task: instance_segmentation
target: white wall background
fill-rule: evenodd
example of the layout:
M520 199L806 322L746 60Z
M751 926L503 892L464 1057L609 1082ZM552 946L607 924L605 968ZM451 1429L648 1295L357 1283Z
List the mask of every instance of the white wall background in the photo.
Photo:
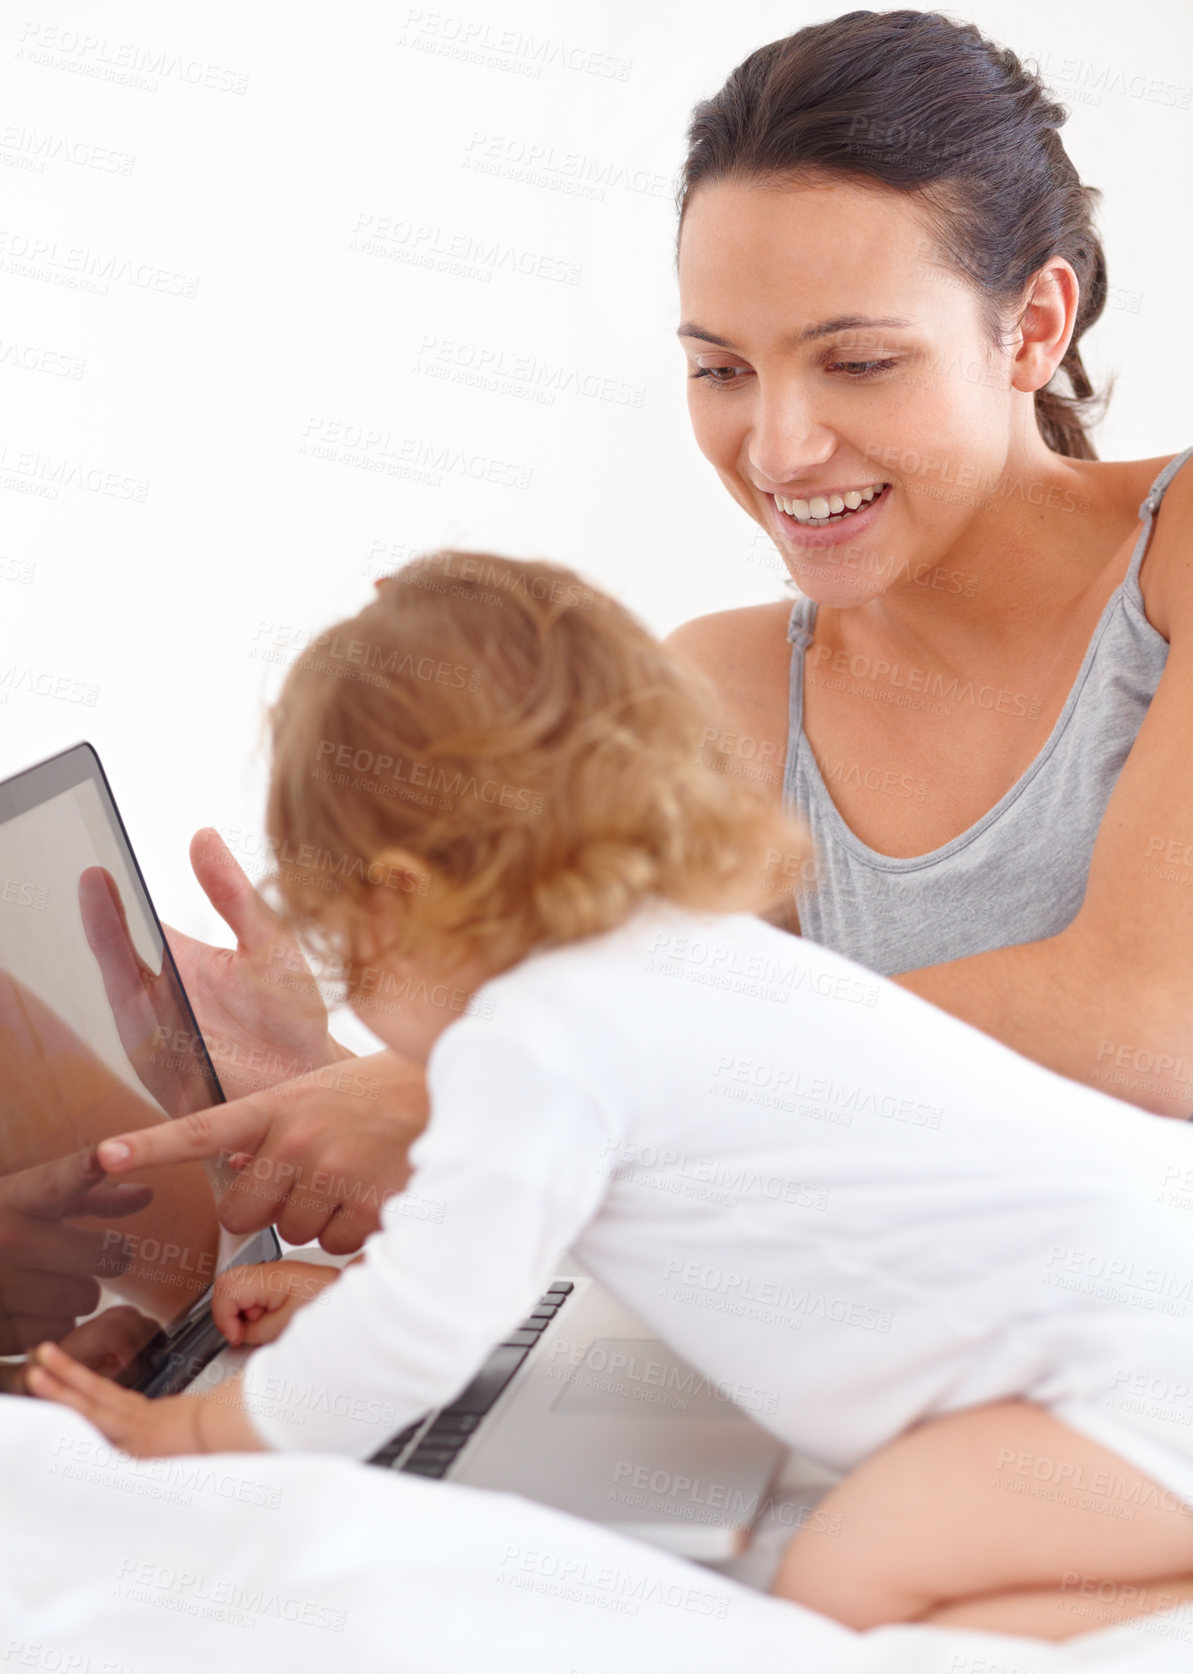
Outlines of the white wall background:
M660 632L699 612L782 596L779 562L698 453L688 428L674 286L672 189L690 111L748 51L837 9L767 0L458 1L458 10L371 0L207 0L203 6L166 7L143 0L13 0L0 15L0 769L10 772L85 736L99 747L163 916L194 933L227 940L186 865L189 834L205 823L234 835L258 833L263 787L261 712L303 636L366 602L371 575L445 541L560 559L614 590ZM1193 256L1193 109L1178 107L1193 85L1193 9L1183 0L1073 8L1070 0L972 0L959 15L1039 65L1072 114L1065 141L1083 179L1105 190L1101 221L1116 301L1084 344L1093 376L1117 372L1117 391L1098 443L1102 458L1159 456L1193 443L1188 312ZM479 365L507 380L496 390L467 380ZM555 372L596 395L542 386ZM308 450L342 426L330 459Z

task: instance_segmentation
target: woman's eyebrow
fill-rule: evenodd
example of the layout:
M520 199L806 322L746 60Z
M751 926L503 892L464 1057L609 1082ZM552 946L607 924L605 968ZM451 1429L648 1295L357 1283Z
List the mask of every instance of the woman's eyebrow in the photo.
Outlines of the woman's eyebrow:
M838 317L809 326L788 341L793 347L806 340L864 327L908 327L916 323L910 320L894 317L873 318L854 315ZM677 329L677 336L697 338L726 349L733 349L733 345L723 338L692 322L684 322Z

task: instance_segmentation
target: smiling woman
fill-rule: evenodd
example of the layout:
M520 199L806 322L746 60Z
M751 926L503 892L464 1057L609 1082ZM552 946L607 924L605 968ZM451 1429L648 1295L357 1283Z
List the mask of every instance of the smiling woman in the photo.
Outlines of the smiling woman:
M1058 138L1066 113L1012 53L936 13L853 12L758 49L694 113L680 191L677 251L690 411L698 444L732 497L774 543L800 596L689 622L672 642L710 678L719 698L711 759L802 814L817 848L814 861L773 867L776 918L794 899L803 936L851 956L1050 1068L1166 1116L1193 1110L1193 790L1185 743L1193 691L1190 449L1168 458L1099 462L1085 432L1094 397L1077 346L1106 301L1106 270L1083 187ZM209 1126L207 1144L252 1155L269 1194L241 1175L220 1204L225 1227L246 1234L275 1221L283 1237L349 1254L378 1226L374 1205L408 1181L407 1147L428 1119L422 1070L389 1052L361 1061L338 1093L325 1080L351 1054L331 1037L316 978L221 840L204 831L191 850L198 879L238 940L238 952L172 938L201 1029L228 1047L215 1066L243 1094L246 1064L280 1066ZM264 986L250 975L264 949L273 974Z
M713 759L732 772L736 755L784 763L771 789L808 821L817 859L790 879L803 934L858 959L1052 1068L1162 1114L1188 1115L1193 1093L1193 869L1156 862L1193 822L1182 740L1193 686L1189 455L1099 462L1086 430L1097 404L1078 345L1105 305L1108 273L1083 186L1058 136L1067 113L1011 51L934 12L854 12L757 49L694 112L680 188L677 257L690 412L697 443L734 499L777 546L797 599L698 618L670 641L714 680L724 707Z

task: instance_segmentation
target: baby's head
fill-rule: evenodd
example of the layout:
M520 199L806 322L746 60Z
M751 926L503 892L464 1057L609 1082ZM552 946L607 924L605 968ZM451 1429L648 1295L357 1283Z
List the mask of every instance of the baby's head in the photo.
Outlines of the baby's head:
M293 665L271 714L273 757L266 823L278 862L272 889L284 919L344 970L349 1000L385 1039L386 991L385 972L462 973L460 988L515 963L530 952L615 928L651 896L699 911L772 911L810 850L806 829L748 781L723 775L704 762L703 745L718 706L713 693L616 601L558 565L445 549L417 559L378 584L377 595L358 615L321 634Z

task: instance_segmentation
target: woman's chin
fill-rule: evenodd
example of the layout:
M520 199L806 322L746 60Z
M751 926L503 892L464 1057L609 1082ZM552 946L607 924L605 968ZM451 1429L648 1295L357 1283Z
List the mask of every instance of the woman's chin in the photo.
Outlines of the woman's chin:
M801 594L826 607L847 608L868 602L886 591L887 581L860 567L851 566L843 559L833 560L819 559L815 561L780 548L780 553L789 576Z

